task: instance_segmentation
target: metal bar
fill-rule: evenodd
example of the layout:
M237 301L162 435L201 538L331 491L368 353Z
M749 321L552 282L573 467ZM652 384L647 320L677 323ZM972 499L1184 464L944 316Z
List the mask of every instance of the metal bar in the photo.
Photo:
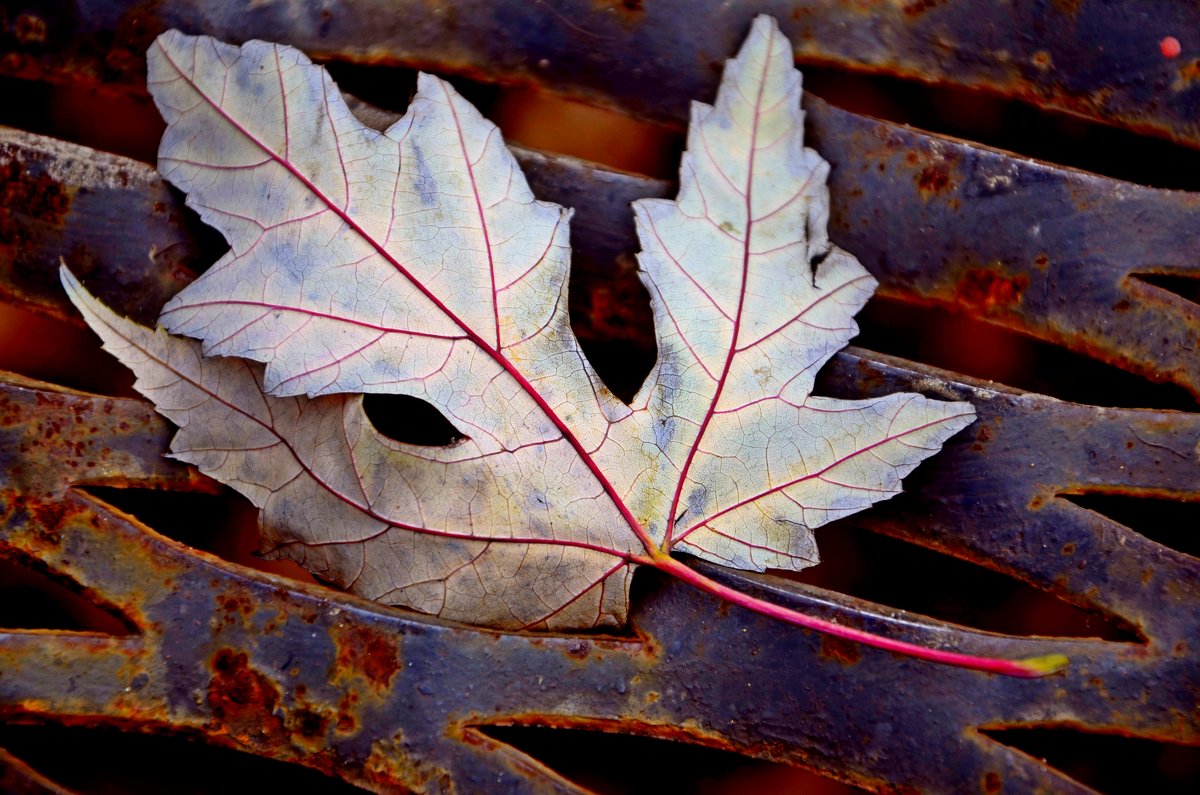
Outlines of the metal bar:
M141 402L95 397L11 377L0 384L0 555L38 564L124 616L133 634L119 637L38 631L0 633L0 718L164 730L323 771L375 791L579 792L583 790L483 731L494 724L589 729L694 743L806 767L875 791L1091 791L1057 771L986 736L986 729L1052 726L1200 745L1197 716L1200 562L1061 497L1084 492L1200 501L1200 419L1189 413L1082 407L853 349L836 356L821 379L822 394L857 398L904 388L973 402L981 419L906 482L906 494L848 521L1006 573L1122 624L1141 642L1019 637L982 632L816 588L696 563L714 578L827 618L910 640L999 656L1067 652L1072 666L1045 680L1015 680L935 666L782 626L649 572L640 573L630 628L621 637L509 634L457 626L237 566L177 544L74 487L87 484L196 490L212 486L192 470L164 460L170 429ZM1200 394L1197 305L1138 277L1151 272L1198 278L1196 195L1133 186L858 116L809 99L810 139L833 164L831 237L861 258L893 299L946 306ZM710 99L720 63L734 50L754 11L709 0L674 3L495 2L443 5L342 0L308 8L282 2L73 2L39 13L5 2L0 74L141 94L146 44L169 24L235 41L255 37L286 41L328 59L423 66L493 81L540 85L674 125L692 98ZM1180 0L995 4L804 2L763 6L780 17L801 61L985 89L1200 147L1200 91L1194 57L1164 57L1157 42L1166 33L1200 29L1200 8ZM212 260L194 220L148 166L24 133L0 131L0 295L38 311L73 318L54 276L61 257L110 306L149 323L160 304ZM671 185L518 149L537 195L576 207L572 294L618 283L637 293L629 200L670 194ZM18 769L0 754L0 781Z
M1200 146L1200 86L1195 57L1168 58L1159 50L1162 37L1200 30L1200 9L1185 0L1063 1L1021 0L1000 4L948 3L931 0L885 3L768 0L751 6L710 0L683 0L673 3L578 0L473 0L453 5L389 0L335 0L317 5L299 5L281 0L239 0L215 5L198 0L94 2L76 0L32 13L19 3L5 2L15 32L0 49L0 72L25 78L75 81L140 90L144 77L144 51L156 34L172 27L237 43L253 38L287 42L322 58L428 68L495 82L537 85L660 121L682 122L691 99L711 100L721 64L735 52L755 13L775 15L802 62L978 89Z
M906 301L951 305L967 314L1062 346L1156 380L1176 383L1200 397L1200 358L1192 354L1200 329L1200 305L1138 279L1137 273L1163 271L1200 278L1193 252L1200 247L1200 197L1188 193L1151 189L1013 156L846 112L810 97L808 117L813 140L833 164L831 238L856 255L881 282L881 293ZM113 207L128 208L104 224L105 236L98 239L88 206L74 208L58 221L65 237L77 241L65 260L99 296L146 323L153 319L150 303L168 298L207 264L182 208L152 171L132 160L98 160L95 181L51 183L62 193L77 196L97 180L109 184L121 173L130 186L101 195ZM640 197L667 195L668 183L611 172L593 164L514 148L538 196L575 206L573 301L600 285L636 299L641 289L630 259L618 259L637 250L628 202ZM19 263L6 264L0 247L0 290L65 316L55 276L63 249L30 235ZM114 278L85 252L114 240L137 241L138 255L122 255ZM40 207L16 201L8 211L17 223L40 226ZM35 139L9 148L11 162L29 162L27 151L45 152L47 139ZM167 223L146 225L137 207L162 205ZM172 251L181 259L167 268L142 251ZM137 307L114 296L139 294ZM65 162L87 158L77 147ZM25 282L42 284L32 299ZM50 173L71 173L58 165Z
M854 625L976 652L1021 655L1056 650L1072 655L1072 667L1049 680L1022 681L946 669L786 628L649 574L627 638L517 636L458 627L247 570L195 553L71 492L25 493L26 503L61 504L81 515L39 535L39 511L8 512L1 543L77 576L63 550L107 549L89 556L85 572L110 568L135 605L147 654L118 654L124 674L99 677L110 684L81 707L64 694L63 640L28 634L4 643L4 713L48 720L86 713L102 723L130 721L201 733L213 742L322 769L371 788L436 788L441 781L480 781L504 771L505 790L519 792L561 788L561 781L508 750L497 755L490 740L477 747L472 725L529 724L624 731L698 743L814 768L869 787L889 782L936 788L944 770L981 779L990 774L1051 786L1060 775L974 738L974 726L1071 725L1180 742L1198 742L1196 725L1178 720L1195 694L1200 673L1176 647L1065 639L1026 639L981 633L777 580L703 566L712 576ZM931 369L878 366L843 353L837 368L862 374L843 388L866 392L887 378L921 382L929 392L965 394L1009 425L1041 421L1066 437L1094 432L1071 415L1099 411L1017 394L1004 401L975 383L951 381ZM1194 618L1159 609L1146 634L1195 638ZM973 508L981 519L1012 508L1019 483ZM918 526L925 508L919 502L892 520ZM916 741L937 750L938 765L911 751ZM85 455L59 462L65 471L87 471ZM966 444L947 450L943 457L981 456ZM124 691L140 674L146 678L137 700ZM1046 565L1073 566L1060 555L1048 555ZM129 639L82 640L110 648ZM906 728L893 737L877 732L882 725ZM962 467L959 489L976 471ZM864 732L874 740L864 745L853 738ZM939 489L957 490L938 478Z
M193 268L200 253L199 225L152 170L135 161L23 131L0 128L0 241L0 298L59 317L75 317L63 308L56 268L63 260L118 312L151 324L164 302L196 276Z
M39 773L28 765L0 747L0 790L11 795L79 795L59 785Z

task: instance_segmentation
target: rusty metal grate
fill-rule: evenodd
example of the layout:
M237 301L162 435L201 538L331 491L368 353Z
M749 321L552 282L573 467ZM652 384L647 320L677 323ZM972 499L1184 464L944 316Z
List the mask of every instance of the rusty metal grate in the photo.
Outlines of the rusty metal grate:
M640 580L630 633L620 637L503 634L446 624L228 562L157 534L86 487L211 492L215 486L192 470L161 458L171 429L141 400L93 395L11 374L0 379L0 555L10 567L47 572L119 618L103 631L0 629L0 716L6 721L174 734L314 769L375 791L581 792L581 788L503 740L510 726L573 728L675 740L795 765L877 792L1091 792L1086 786L1005 742L1009 733L1050 727L1200 746L1200 563L1192 526L1138 527L1136 508L1120 522L1100 512L1106 495L1186 506L1165 516L1178 525L1196 521L1200 490L1200 304L1200 194L1143 187L870 118L809 98L810 139L833 164L831 236L878 276L887 300L943 308L1135 374L1146 387L1117 408L1067 402L855 348L836 357L819 382L825 394L854 397L905 389L974 402L980 419L909 480L907 494L846 523L1003 573L1109 622L1105 639L987 633L806 584L700 566L714 577L849 624L919 642L1007 656L1067 651L1071 668L1046 680L1018 681L921 663L781 626L649 574ZM0 2L0 81L12 92L51 84L104 96L144 98L144 48L171 25L236 41L256 37L292 43L328 60L424 67L488 82L540 85L659 122L678 124L691 97L711 97L719 67L758 10L777 14L803 63L981 88L1200 150L1200 9L1190 2L835 3L575 2L393 3L335 0L323 4L160 2L27 4ZM23 131L0 128L0 291L8 305L70 321L54 272L62 256L105 302L145 322L207 262L212 242L148 165ZM599 288L630 301L631 201L671 191L670 184L518 148L536 194L575 207L573 297ZM15 756L0 751L0 788L18 792L65 792ZM1172 32L1186 44L1181 57L1166 59L1157 42ZM1146 400L1152 381L1176 386L1171 398Z

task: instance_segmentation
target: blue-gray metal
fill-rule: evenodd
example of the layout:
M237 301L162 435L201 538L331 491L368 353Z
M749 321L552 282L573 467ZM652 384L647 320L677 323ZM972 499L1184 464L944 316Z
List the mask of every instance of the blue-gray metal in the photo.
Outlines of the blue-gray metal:
M1200 414L1069 404L857 349L836 356L820 381L823 393L858 397L902 388L974 402L980 418L919 471L909 493L862 516L856 523L1004 572L1128 627L1142 642L1011 637L977 632L815 588L703 566L709 574L824 616L919 642L1008 657L1065 651L1073 664L1046 680L1019 680L955 670L829 640L736 609L647 573L626 638L544 637L454 626L236 566L172 542L73 487L86 484L190 490L212 488L200 475L162 458L170 430L144 402L75 393L11 376L0 383L0 556L56 574L124 617L131 631L123 637L35 630L0 632L0 718L172 732L318 769L375 791L572 792L578 788L479 728L497 724L575 727L683 740L807 767L847 782L887 792L1084 792L1082 785L980 732L1004 727L1063 727L1197 745L1200 690L1200 562L1062 497L1096 493L1200 501ZM809 101L810 137L833 164L831 237L861 258L893 299L945 305L1200 394L1200 308L1133 276L1151 270L1197 277L1197 196L1143 188L934 136ZM544 84L657 118L680 119L689 97L710 95L719 63L735 49L752 11L707 3L572 3L389 4L391 18L364 2L333 2L297 17L294 4L90 3L78 0L38 15L5 1L9 36L0 41L0 72L36 79L102 81L111 90L139 91L143 45L167 24L233 39L257 36L296 44L332 58L385 61ZM1187 59L1156 58L1159 29L1200 30L1196 4L1155 2L1153 30L1137 12L1142 3L1057 3L795 3L779 15L803 58L987 87L1197 145L1200 110ZM211 256L181 203L146 165L20 132L0 131L0 294L10 303L71 318L54 276L61 256L103 300L144 321ZM576 207L574 291L632 281L630 199L670 193L671 185L518 150L537 195ZM58 792L18 761L0 754L0 781L15 791Z

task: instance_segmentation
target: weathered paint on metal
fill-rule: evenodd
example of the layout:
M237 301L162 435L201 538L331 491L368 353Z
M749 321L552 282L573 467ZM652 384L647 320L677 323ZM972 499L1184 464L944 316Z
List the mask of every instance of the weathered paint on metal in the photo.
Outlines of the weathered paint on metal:
M820 615L911 640L1006 656L1066 651L1073 660L1066 672L1043 680L1018 680L954 670L836 643L727 606L660 578L644 590L627 637L542 637L457 627L235 566L160 537L71 485L92 482L188 487L198 476L159 457L169 430L143 403L50 391L27 382L3 384L0 551L31 558L103 600L136 630L124 638L41 631L0 633L0 715L10 718L130 725L197 734L215 743L316 768L379 791L572 791L534 761L472 728L494 724L570 726L678 739L810 767L864 786L904 784L917 791L942 789L946 776L999 777L1015 790L1086 791L1060 774L977 734L981 727L1065 725L1191 744L1200 741L1192 711L1200 677L1189 650L1200 642L1195 609L1200 563L1078 508L1052 504L1060 491L1161 489L1200 499L1200 418L1175 412L1095 409L987 386L852 351L839 356L829 380L836 391L857 395L901 386L971 400L980 412L979 426L948 446L911 494L869 523L1001 568L1070 599L1117 615L1144 634L1146 643L1008 637L972 631L817 589L705 566L713 575ZM880 725L904 726L901 736L879 736Z
M1200 279L1195 251L1200 250L1200 197L1193 193L1147 188L1008 154L844 111L811 97L807 100L810 138L832 164L830 238L856 255L881 283L881 294L909 302L942 304L979 319L1062 346L1157 381L1175 383L1200 398L1200 305L1138 277L1151 272ZM84 152L22 133L19 140L0 138L0 162L42 162L39 190L16 192L5 213L33 229L55 224L54 237L27 235L18 261L0 248L0 291L69 316L55 279L60 256L96 293L122 311L150 323L155 307L193 278L204 249L183 206L148 167L128 160L96 158L82 178L47 181L46 174L72 175ZM621 295L629 336L652 350L644 298L631 256L638 248L627 203L637 198L670 195L671 185L513 146L537 196L574 207L572 302L584 301L599 288ZM91 203L67 212L44 208L40 195L90 196ZM630 308L641 299L642 322Z
M911 479L905 495L853 521L1004 572L1113 619L1141 641L1011 637L974 631L815 588L696 564L715 577L829 618L919 642L999 655L1067 652L1073 665L1046 680L1012 680L921 663L777 625L647 572L627 635L619 637L505 634L452 625L236 566L164 538L74 486L85 484L194 490L212 487L203 477L164 458L170 428L140 401L94 397L12 377L0 384L0 556L48 569L124 619L127 635L41 631L0 631L0 719L166 731L321 770L375 791L577 792L581 789L480 729L494 724L584 728L686 741L807 767L878 792L944 791L974 781L984 791L1090 791L1060 773L984 735L982 729L1047 725L1198 745L1200 563L1062 497L1091 492L1200 501L1200 422L1195 414L1073 405L854 350L837 355L821 381L824 394L860 396L901 388L973 401L981 418ZM1141 188L874 121L811 101L811 134L833 166L831 236L864 260L893 298L942 304L1200 393L1196 305L1136 278L1140 272L1196 273L1196 196ZM0 47L0 73L140 91L143 47L168 23L232 39L259 35L344 60L433 64L443 70L544 84L661 119L679 120L690 97L705 97L749 20L749 9L614 3L514 4L414 4L393 26L370 2L336 3L297 18L293 4L225 4L217 9L182 2L69 4L39 16L13 6ZM1045 4L801 3L773 6L804 59L984 87L1200 145L1194 59L1163 60L1134 6L1083 1ZM7 299L62 317L71 314L52 278L61 255L105 301L144 320L204 262L195 229L174 197L148 167L22 134L0 135L0 288ZM576 289L617 277L635 285L628 200L670 193L671 186L532 152L518 152L538 195L575 206ZM1154 2L1154 18L1182 30L1199 28L1195 4ZM53 793L18 762L0 756L0 780Z
M76 317L65 310L57 274L60 261L64 261L116 310L150 324L165 301L195 277L194 267L201 249L197 223L151 169L135 161L18 130L0 129L0 298L59 317Z
M1143 187L877 121L810 100L811 141L831 163L831 238L855 254L881 282L881 293L906 301L940 303L975 317L1059 345L1159 381L1176 383L1200 398L1200 305L1137 277L1155 272L1199 279L1200 194Z

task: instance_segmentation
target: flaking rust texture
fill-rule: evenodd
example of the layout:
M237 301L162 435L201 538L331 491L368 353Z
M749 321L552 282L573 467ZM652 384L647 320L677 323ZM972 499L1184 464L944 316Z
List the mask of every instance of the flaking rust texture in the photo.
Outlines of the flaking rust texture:
M144 403L78 394L18 379L7 383L1 400L4 555L56 572L123 617L133 634L117 638L11 632L0 637L0 710L10 719L125 725L204 736L212 742L322 770L373 789L537 791L565 786L537 763L476 729L485 725L542 725L614 731L700 743L815 769L870 788L939 789L948 771L1011 789L1079 790L1076 784L975 734L976 727L1061 725L1184 743L1198 742L1196 722L1185 720L1198 688L1187 650L1196 647L1196 561L1057 496L1072 493L1149 494L1189 500L1200 498L1195 414L1085 407L988 387L857 351L834 359L823 392L848 397L906 389L973 401L981 419L935 461L912 494L865 519L874 528L1005 571L1116 620L1145 643L993 636L902 614L834 594L708 568L715 574L828 618L921 642L1004 656L1066 651L1074 661L1066 673L1043 682L1020 682L944 670L772 625L663 581L648 586L626 638L527 637L454 627L231 566L163 539L72 488L83 483L192 489L209 487L196 473L162 459L169 431ZM864 750L853 738L883 721L908 727L926 747L939 748L939 765L919 764L900 744ZM611 178L567 162L534 170L539 192L553 194L557 181L601 185ZM970 284L981 306L1011 303L1000 269L984 266ZM958 184L949 175L920 183L915 162L909 190L936 194ZM879 124L877 137L899 134Z
M203 491L213 484L163 457L171 430L141 401L89 396L11 376L0 382L0 557L54 574L121 618L127 634L0 631L0 719L176 733L317 769L375 791L578 792L521 752L483 733L491 725L533 725L618 732L701 744L809 768L878 792L947 791L975 781L982 792L1088 792L1080 783L979 733L980 728L1049 726L1198 745L1200 563L1063 497L1094 493L1200 502L1200 421L1191 413L1082 406L981 383L862 351L836 356L822 379L822 394L856 397L904 389L973 402L980 418L920 473L909 493L865 518L871 528L1008 573L1123 626L1127 641L1021 638L977 632L806 586L704 567L713 576L823 617L922 643L1003 656L1067 652L1072 666L1048 680L1020 681L927 665L780 626L653 576L640 585L631 626L619 637L531 637L454 626L235 566L166 539L79 489L87 484ZM812 103L811 140L833 164L831 237L857 255L895 299L939 303L1200 394L1196 305L1139 277L1143 273L1195 274L1197 196L1142 188L925 134ZM549 85L648 114L681 119L689 96L703 96L751 16L698 2L689 14L658 4L593 3L532 25L528 3L461 7L452 25L423 3L395 23L342 2L301 20L230 4L203 21L192 3L126 3L108 20L92 19L79 2L40 15L5 9L0 72L138 91L144 46L167 25L291 41L338 58L436 64ZM957 4L794 3L776 10L806 58L988 87L1197 145L1195 54L1162 61L1156 29L1130 31L1110 3L1015 3L996 27L965 20ZM47 275L63 257L106 302L145 320L192 276L202 247L180 204L148 168L23 134L0 138L0 288L6 301L63 317L70 311ZM572 241L594 270L634 247L626 203L670 186L526 153L536 195L578 206L569 196L594 197ZM0 751L0 787L55 792L43 776ZM1154 2L1153 9L1171 33L1197 28L1195 4ZM1003 39L1012 24L1056 41L1051 48L1021 37L986 43L973 35L986 29ZM1115 53L1107 68L1071 56L1082 51ZM90 163L99 171L56 170L50 159ZM868 35L881 30L910 31L888 47ZM706 53L696 57L694 32L703 11ZM669 58L686 50L688 66L670 71ZM825 35L832 24L854 35Z
M1073 664L1063 675L1031 682L944 669L794 631L656 579L646 590L626 637L538 637L457 627L236 567L167 540L76 490L105 459L121 455L124 484L193 489L200 483L190 471L160 459L167 430L140 402L61 393L19 380L3 387L4 480L2 550L76 582L125 618L133 632L123 637L11 632L0 635L0 711L6 719L126 725L205 736L210 742L308 766L379 791L460 789L523 792L557 788L561 782L528 758L472 728L490 725L542 725L622 732L692 742L814 768L865 786L897 781L935 790L944 771L996 778L1019 790L1038 785L1076 792L1078 786L1032 759L1014 758L999 745L972 740L974 727L1040 725L1048 715L1084 728L1179 742L1199 741L1196 724L1178 721L1199 685L1185 652L1196 643L1196 562L1068 505L1031 507L1030 493L1085 488L1163 488L1194 500L1200 493L1194 450L1166 456L1161 447L1171 440L1200 440L1200 424L1191 415L1135 410L1096 410L1017 393L1001 393L849 352L836 358L831 388L849 393L914 387L970 399L993 430L949 445L927 487L878 520L886 532L911 532L922 543L959 545L959 553L1050 587L1066 598L1121 617L1145 635L1149 645L1068 639L1025 639L979 633L776 580L705 567L712 575L829 618L914 640L1010 657L1065 650ZM901 748L861 747L851 735L883 720L906 726L939 752L938 766L914 759ZM1036 530L1040 545L1074 545L1071 555L1028 556L1018 540ZM1022 481L1009 474L1031 455L1060 467ZM1000 508L1013 515L963 539L958 528ZM1123 570L1152 561L1151 582L1117 587ZM31 455L49 430L50 456ZM1093 461L1089 449L1112 451L1106 464Z
M816 101L810 110L811 142L839 165L831 173L831 238L854 253L881 282L880 293L902 301L939 304L1118 366L1155 381L1173 382L1200 397L1200 309L1192 302L1141 277L1153 273L1200 279L1194 252L1200 244L1200 198L1196 194L1148 188L875 121Z
M62 310L57 275L60 262L68 262L98 293L111 297L118 312L151 323L164 302L194 278L203 247L193 222L186 221L181 205L147 165L18 130L0 129L0 295L9 303L60 317L72 317Z

